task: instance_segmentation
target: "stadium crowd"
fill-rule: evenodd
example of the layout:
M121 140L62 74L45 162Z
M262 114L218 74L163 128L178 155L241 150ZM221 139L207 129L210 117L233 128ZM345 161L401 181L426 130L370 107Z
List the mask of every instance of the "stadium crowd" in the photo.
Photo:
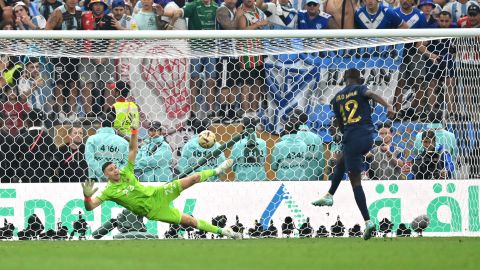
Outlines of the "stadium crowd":
M480 6L477 1L419 0L380 1L374 0L304 0L300 1L228 0L216 2L211 0L182 1L154 0L84 0L53 0L31 1L0 0L0 27L4 30L159 30L310 29L314 30L333 29L454 28L471 28L480 26ZM104 136L103 140L114 139L119 163L126 161L122 149L128 144L115 127L115 119L110 118L111 108L128 97L128 84L117 79L116 63L110 59L91 59L2 56L0 61L1 113L1 168L0 177L2 182L76 182L91 178L101 181L102 175L91 165L98 150L89 153L88 142L95 136ZM408 149L408 153L392 141L394 131L391 125L384 123L378 127L378 145L367 156L365 166L367 179L433 179L454 177L458 154L455 135L441 127L443 113L430 114L442 110L439 84L445 83L446 118L450 120L463 120L476 115L475 80L464 82L464 98L469 105L465 116L459 113L454 95L456 87L454 52L455 46L445 39L406 45L393 102L399 119L431 121L430 129L417 133L414 149ZM252 134L235 145L231 154L237 162L233 169L237 180L266 180L267 152L272 152L270 164L278 180L318 180L330 177L339 140L326 144L321 136L309 130L309 118L304 112L296 110L290 114L281 138L272 149L267 149L265 141ZM201 86L206 88L207 117L213 119L219 117L225 125L244 116L244 127L256 127L253 123L263 99L265 80L264 60L262 56L231 58L200 58L191 60L190 82L192 118L202 110L196 100L197 96L202 95ZM138 158L139 172L143 181L170 181L176 175L181 173L212 149L202 149L196 141L198 137L194 136L190 139L192 146L183 148L178 164L173 164L173 154L160 122L151 122ZM54 125L64 123L71 125L68 131L68 142L57 149L51 136ZM81 124L87 118L102 126L90 139ZM411 108L402 108L403 94L407 88L415 89ZM479 175L479 160L471 160L470 177ZM324 149L329 149L332 155L324 157ZM222 162L222 155L214 161Z

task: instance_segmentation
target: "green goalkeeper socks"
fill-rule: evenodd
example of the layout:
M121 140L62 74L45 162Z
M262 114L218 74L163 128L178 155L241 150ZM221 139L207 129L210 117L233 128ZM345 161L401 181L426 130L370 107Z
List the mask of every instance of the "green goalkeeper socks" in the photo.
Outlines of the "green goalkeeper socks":
M205 181L210 177L212 177L216 175L216 173L214 169L207 169L209 170L204 170L198 173L200 176L200 182L204 182Z
M200 230L213 233L220 234L221 232L221 228L218 227L211 224L206 221L199 219L197 219L197 228Z

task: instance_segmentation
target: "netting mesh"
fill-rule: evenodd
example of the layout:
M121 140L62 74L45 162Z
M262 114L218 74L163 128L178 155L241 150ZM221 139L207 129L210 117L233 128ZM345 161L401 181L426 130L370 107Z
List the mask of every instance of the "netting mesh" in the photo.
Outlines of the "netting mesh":
M0 199L12 204L0 208L0 216L6 216L4 227L0 228L0 238L103 238L202 238L215 236L195 229L145 220L111 202L102 204L101 210L85 213L79 185L54 183L84 182L87 178L106 183L101 167L104 162L112 161L122 168L128 158L129 122L120 119L128 100L136 102L141 123L140 136L142 140L136 162L136 175L141 182L169 182L191 172L215 167L228 158L236 161L230 173L210 180L227 183L202 184L193 191L184 192L177 200L185 213L201 217L211 217L214 225L230 227L248 237L288 237L361 236L359 217L349 190L343 188L337 196L344 203L327 210L319 210L307 204L326 190L340 152L342 135L332 124L333 112L329 103L334 95L345 86L344 73L349 68L360 69L365 85L394 104L396 119L388 119L386 108L372 102L375 146L365 157L363 180L382 180L364 182L372 218L377 224L378 235L393 234L404 236L425 230L433 235L462 235L479 232L477 179L480 172L478 94L480 58L478 38L454 38L243 39L209 40L1 40L2 100L0 109L2 125L0 168ZM239 134L243 134L241 139L198 167L197 163ZM407 180L433 180L415 181L413 191ZM256 129L253 133L243 132L247 128ZM112 120L112 107L117 113ZM210 134L198 135L208 129ZM44 183L32 186L24 183Z
M373 46L388 45L424 40L433 38L405 37L398 37L358 38L354 39L348 38L335 38L327 39L320 37L318 38L259 38L213 39L204 38L194 39L126 39L122 40L100 39L74 39L69 40L61 39L57 40L53 39L35 40L14 39L4 40L0 43L0 48L4 54L18 55L28 51L31 55L61 57L84 58L117 58L144 59L147 54L149 59L165 59L209 57L252 55L277 55L283 53L309 53L321 51L335 51L339 48L350 49Z

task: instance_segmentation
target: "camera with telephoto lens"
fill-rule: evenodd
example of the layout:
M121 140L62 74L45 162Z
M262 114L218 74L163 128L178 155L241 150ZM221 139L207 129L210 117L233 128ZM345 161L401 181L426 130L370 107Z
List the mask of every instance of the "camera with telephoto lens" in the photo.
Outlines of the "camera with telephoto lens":
M423 153L423 154L416 158L414 163L418 166L418 170L417 175L418 173L420 177L416 176L416 179L440 179L441 174L440 173L441 169L439 167L440 155L438 152L434 151L427 151Z

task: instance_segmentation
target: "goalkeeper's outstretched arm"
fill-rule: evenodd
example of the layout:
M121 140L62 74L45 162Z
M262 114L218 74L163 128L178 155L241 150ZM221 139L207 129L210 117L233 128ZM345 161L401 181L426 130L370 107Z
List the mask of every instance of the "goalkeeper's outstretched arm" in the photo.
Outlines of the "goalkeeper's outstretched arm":
M129 147L128 162L134 164L135 162L138 151L138 124L132 121L132 125L131 126L132 130L131 131L131 135L129 145Z
M85 183L81 183L82 189L83 189L84 199L84 204L86 211L90 211L94 209L99 206L102 202L100 199L96 198L92 198L93 194L98 190L98 186L94 188L94 181L92 180L86 180Z

